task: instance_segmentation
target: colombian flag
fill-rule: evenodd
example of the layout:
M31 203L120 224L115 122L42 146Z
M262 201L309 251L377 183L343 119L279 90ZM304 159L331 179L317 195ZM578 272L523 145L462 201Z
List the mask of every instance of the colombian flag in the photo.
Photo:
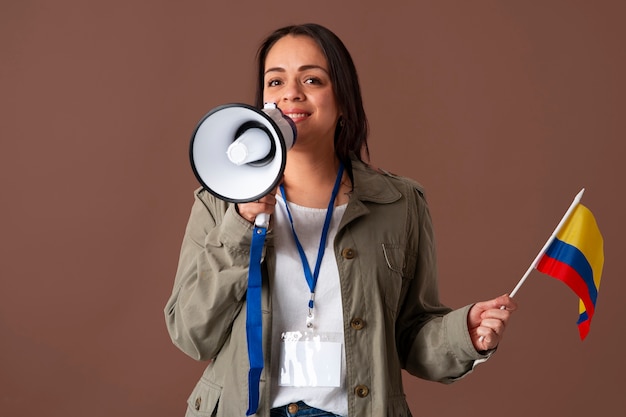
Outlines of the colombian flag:
M594 314L603 266L604 260L603 239L593 215L590 210L578 203L538 263L536 269L563 282L570 287L579 298L579 318L577 323L582 341L587 336L592 318Z

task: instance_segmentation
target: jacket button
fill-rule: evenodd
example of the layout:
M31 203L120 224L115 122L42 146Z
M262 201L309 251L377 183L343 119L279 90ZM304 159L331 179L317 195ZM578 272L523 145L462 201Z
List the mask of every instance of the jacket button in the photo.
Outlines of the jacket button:
M358 397L363 398L367 397L369 394L369 389L367 386L363 385L358 385L355 389L355 393Z
M195 405L195 410L198 411L200 410L201 402L201 398L199 397L197 397L195 401L194 407Z
M342 254L343 258L348 259L353 259L356 255L356 251L351 248L346 248L342 250Z
M355 330L360 330L364 328L365 326L365 322L363 319L359 318L353 318L350 323L351 327Z

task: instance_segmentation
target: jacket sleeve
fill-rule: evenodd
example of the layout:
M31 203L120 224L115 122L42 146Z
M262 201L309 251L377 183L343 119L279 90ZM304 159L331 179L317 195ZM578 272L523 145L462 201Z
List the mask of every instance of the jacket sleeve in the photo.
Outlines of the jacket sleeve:
M417 260L414 275L409 281L396 326L398 350L404 368L410 373L421 378L449 384L462 377L473 369L476 360L485 360L488 356L476 351L471 341L467 324L467 316L471 305L453 311L442 304L439 299L435 242L430 213L423 195L418 189L414 194L417 216L413 226L412 234L417 241Z
M250 245L252 233L252 225L238 215L233 204L229 204L213 198L205 191L198 191L195 195L195 199L183 239L173 290L164 310L167 328L173 343L188 355L197 360L209 360L217 355L230 333L233 321L240 311L246 295Z

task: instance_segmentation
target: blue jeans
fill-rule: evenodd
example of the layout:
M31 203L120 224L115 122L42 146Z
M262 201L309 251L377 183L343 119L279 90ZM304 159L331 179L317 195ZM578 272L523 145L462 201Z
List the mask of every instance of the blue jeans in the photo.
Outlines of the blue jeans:
M301 401L296 402L298 403L292 403L288 405L283 406L271 409L270 412L270 417L342 417L335 414L326 411L311 407Z

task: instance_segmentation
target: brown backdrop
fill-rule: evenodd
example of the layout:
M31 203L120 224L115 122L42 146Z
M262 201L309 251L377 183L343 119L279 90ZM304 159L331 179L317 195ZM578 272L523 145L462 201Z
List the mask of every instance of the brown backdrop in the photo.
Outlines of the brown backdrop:
M534 272L517 297L520 307L497 354L469 377L449 387L406 377L407 395L415 415L588 416L624 410L624 318L623 213L626 201L619 184L624 180L625 10L620 1L417 1L407 2L319 1L315 2L163 0L88 1L84 0L26 0L0 3L0 111L2 200L0 338L0 414L4 416L183 416L186 398L204 367L172 347L165 329L162 310L171 288L181 239L196 185L186 156L190 134L202 115L217 104L252 101L253 59L258 42L271 30L285 24L315 21L328 26L344 39L358 66L371 127L372 163L424 183L437 230L443 300L454 308L512 290L576 194L584 186L584 203L594 211L605 237L606 260L596 317L587 340L581 343L576 330L577 298L561 283Z

